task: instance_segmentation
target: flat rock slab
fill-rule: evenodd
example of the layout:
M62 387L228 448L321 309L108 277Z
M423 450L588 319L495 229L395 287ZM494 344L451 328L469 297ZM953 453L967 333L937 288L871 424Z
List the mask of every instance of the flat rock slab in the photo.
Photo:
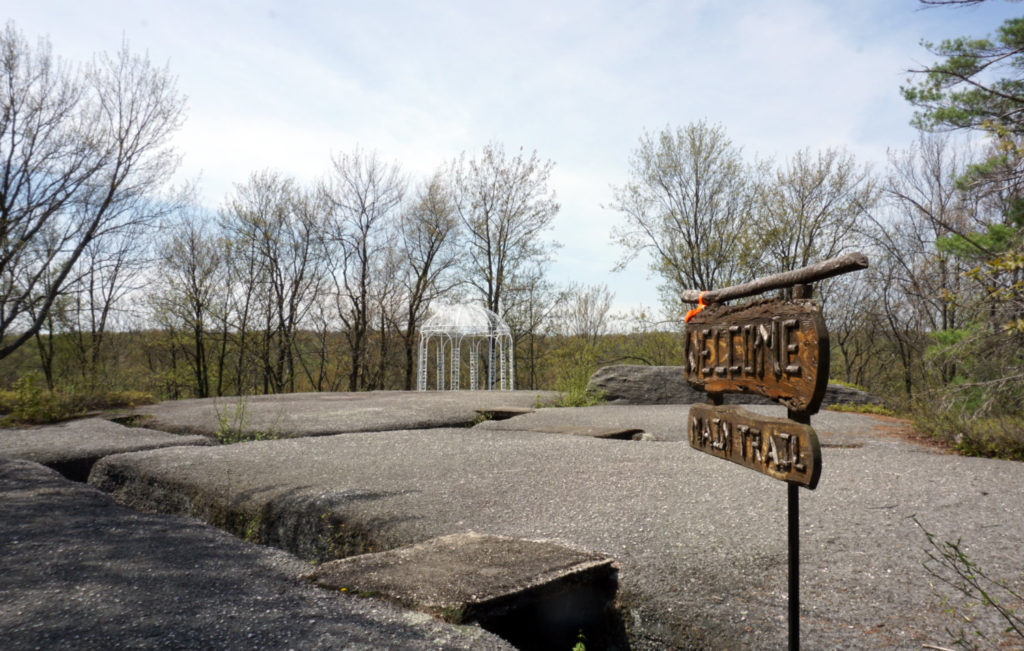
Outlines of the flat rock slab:
M376 391L349 393L308 393L198 399L164 402L139 408L133 412L144 426L169 432L216 436L219 431L227 430L251 437L276 438L332 435L340 433L469 426L492 414L520 413L540 405L554 404L559 394L548 391L426 391L422 392Z
M203 446L211 444L208 438L200 436L182 436L154 430L139 428L131 428L99 418L92 418L65 422L60 424L20 429L0 429L0 457L34 461L54 469L70 479L85 482L95 462L102 457L113 454L175 446Z
M0 552L4 570L0 583L0 638L8 649L72 649L153 648L200 649L465 649L512 650L510 645L478 627L454 626L386 603L330 593L298 578L309 566L280 550L249 544L191 518L140 513L114 504L110 497L86 485L72 483L43 466L28 461L0 460Z
M105 457L95 467L89 481L137 508L190 514L231 523L231 530L274 545L307 545L301 557L383 551L467 531L517 538L553 540L613 557L619 565L619 596L635 650L674 648L785 648L787 591L786 484L700 452L681 441L645 443L531 432L463 428L364 433L258 442L207 448L172 448ZM826 412L829 430L876 442L857 447L824 448L822 477L816 491L801 490L802 628L806 648L880 649L952 645L944 630L959 624L948 616L942 598L954 598L922 569L928 540L910 517L914 516L942 541L962 538L984 570L1009 579L1019 576L1024 537L1024 474L1021 463L941 454L887 433L901 424L865 416ZM981 608L973 621L986 621Z
M588 407L570 408L542 408L506 420L481 422L473 429L497 431L515 431L569 434L599 438L687 442L687 421L690 405L638 405L605 404ZM811 422L823 447L861 447L867 445L888 445L891 441L893 432L905 423L896 419L870 415L833 412L826 410L812 416ZM747 409L768 416L786 418L786 409L777 405L743 405Z
M589 641L603 637L598 628L613 615L616 586L616 568L611 558L547 541L535 541L467 533L434 538L420 544L326 563L313 571L310 577L317 585L335 590L369 594L457 623L476 622L520 647L537 648L535 640L550 648L571 648L581 629Z

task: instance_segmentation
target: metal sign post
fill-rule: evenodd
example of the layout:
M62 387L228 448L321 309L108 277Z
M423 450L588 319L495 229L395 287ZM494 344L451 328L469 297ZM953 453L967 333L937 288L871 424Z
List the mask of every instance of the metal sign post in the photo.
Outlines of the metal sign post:
M857 253L732 287L710 291L683 291L682 300L702 306L686 315L684 366L689 385L708 394L710 404L691 406L687 427L691 447L787 482L787 531L789 558L789 649L799 650L799 488L815 489L821 472L820 446L809 417L819 409L827 386L830 350L827 331L817 303L811 300L811 282L868 267L867 257ZM787 406L787 419L768 418L741 408L721 405L723 393L752 393L765 396ZM792 300L770 299L732 307L724 306L725 301L792 286Z
M800 646L799 640L800 636L799 631L800 596L799 567L800 546L799 541L799 485L791 481L787 486L787 497L788 521L787 532L789 563L789 578L788 582L789 600L789 650L798 651ZM792 421L810 426L810 415L789 411L788 416Z

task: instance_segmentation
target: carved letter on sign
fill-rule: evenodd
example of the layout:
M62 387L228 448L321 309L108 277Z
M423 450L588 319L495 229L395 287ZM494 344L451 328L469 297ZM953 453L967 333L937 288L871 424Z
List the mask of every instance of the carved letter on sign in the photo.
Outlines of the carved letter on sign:
M809 414L817 412L827 387L829 364L828 334L816 302L812 300L781 300L774 299L736 306L713 305L698 313L686 326L684 364L687 380L694 388L711 393L735 392L760 394L779 401L793 411Z
M810 426L787 419L765 417L740 407L694 404L689 411L688 435L691 447L785 481L792 482L812 489L816 487L821 471L820 447L816 433Z

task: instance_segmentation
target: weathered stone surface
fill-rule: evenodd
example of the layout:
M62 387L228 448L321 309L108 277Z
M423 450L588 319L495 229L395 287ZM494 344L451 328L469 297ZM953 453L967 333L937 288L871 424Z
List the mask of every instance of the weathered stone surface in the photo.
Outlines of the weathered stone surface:
M473 430L567 434L597 438L687 443L687 425L690 406L696 402L682 405L641 405L607 404L577 408L545 408L506 420L480 422ZM862 446L879 442L878 430L867 424L874 422L896 421L879 417L860 417L864 427L861 431L852 432L848 425L852 414L824 410L812 416L812 425L817 433L821 446L825 448ZM751 410L769 417L786 418L786 408L780 405L747 406Z
M554 404L558 394L550 391L374 391L368 392L302 393L167 401L138 408L134 413L146 427L171 432L215 436L219 430L227 429L244 437L285 438L406 429L469 426L489 414L514 414L541 405Z
M35 462L0 459L0 556L3 570L0 582L0 646L7 649L338 649L369 651L384 649L458 649L514 651L511 645L476 626L455 626L391 604L328 592L299 579L309 566L280 550L250 544L190 518L141 513L114 504L110 497L88 486L71 482Z
M476 428L360 433L199 448L169 448L107 457L98 463L89 482L114 492L115 499L150 510L195 514L238 513L233 531L255 541L277 544L301 530L305 548L330 551L340 545L344 554L392 549L455 533L474 531L523 539L548 539L606 554L619 562L619 601L630 625L632 648L641 651L670 648L785 648L786 489L766 476L695 451L684 442L686 406L605 406L592 408L545 410ZM811 418L825 448L828 431L855 439L858 445L825 449L821 484L801 500L804 601L809 604L801 630L809 648L909 648L937 642L948 620L916 553L927 542L909 517L915 514L940 540L965 535L981 554L980 563L999 577L1019 571L1019 550L1024 542L1024 476L1017 462L952 456L907 442L897 433L908 425L892 418L824 411ZM678 432L678 440L645 444L513 429L520 418L536 427L557 427L564 426L638 426L653 433ZM755 407L770 415L785 415L782 406ZM282 545L311 560L300 547Z
M142 428L132 428L97 418L70 421L58 424L21 429L0 429L0 457L30 460L50 467L72 480L85 482L92 467L98 459L113 454L176 446L201 446L211 444L207 438L200 436L184 436Z
M416 545L330 562L318 567L308 577L321 587L377 597L456 623L476 622L522 648L539 648L570 648L580 630L593 643L609 636L603 623L613 619L617 569L610 557L546 541L534 541L472 533L460 533L432 539Z
M601 391L608 401L615 404L651 405L660 404L689 404L708 401L706 394L691 387L686 380L684 368L680 366L614 365L598 369L588 382L588 390ZM829 384L821 406L840 403L867 404L882 404L880 399L868 393L836 384ZM776 404L763 396L747 394L725 394L724 399L725 404Z

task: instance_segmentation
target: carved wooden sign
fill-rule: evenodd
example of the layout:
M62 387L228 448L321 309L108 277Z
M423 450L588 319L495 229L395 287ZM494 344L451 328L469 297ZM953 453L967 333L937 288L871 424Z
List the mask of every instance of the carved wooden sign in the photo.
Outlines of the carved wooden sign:
M741 407L694 404L689 411L688 435L691 447L779 479L815 489L821 472L821 453L817 435L811 427L788 419L764 417Z
M810 299L788 300L771 299L737 306L711 305L697 314L686 324L684 366L687 380L694 388L711 393L756 393L778 401L796 412L811 414L818 411L827 386L829 363L828 334L817 303Z

